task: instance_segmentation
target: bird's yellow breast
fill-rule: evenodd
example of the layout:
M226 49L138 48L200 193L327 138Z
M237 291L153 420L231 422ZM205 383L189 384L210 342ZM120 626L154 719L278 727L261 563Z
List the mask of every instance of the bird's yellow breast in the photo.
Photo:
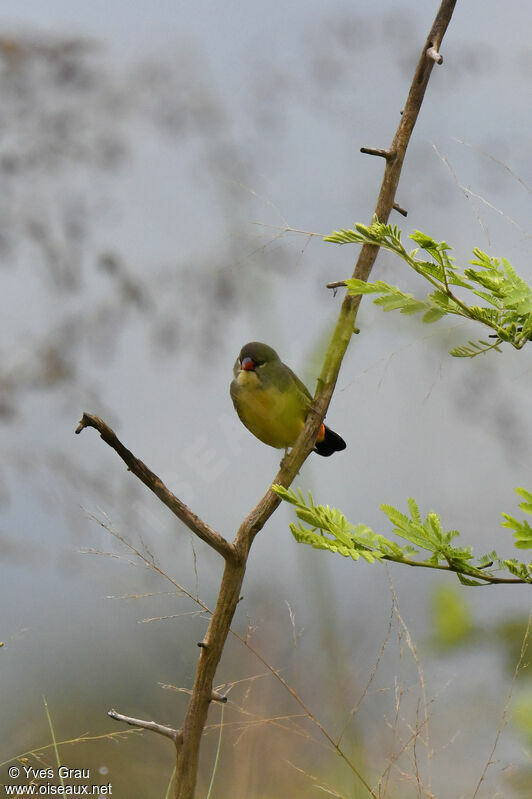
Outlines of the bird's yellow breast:
M242 422L255 436L268 445L277 448L284 448L293 446L304 424L306 413L306 406L302 401L300 394L295 391L281 391L271 384L264 387L254 371L239 371L231 387L231 394L238 414Z

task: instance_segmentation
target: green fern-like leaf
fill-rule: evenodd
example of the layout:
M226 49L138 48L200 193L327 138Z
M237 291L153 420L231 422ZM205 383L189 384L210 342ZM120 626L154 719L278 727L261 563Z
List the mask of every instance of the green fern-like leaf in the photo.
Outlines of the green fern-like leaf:
M398 294L407 297L412 295L403 295L403 294L398 287L388 284L383 281L376 281L372 283L367 282L354 278L350 278L345 281L346 286L353 295L376 293L381 294Z
M457 577L461 584L469 586L474 587L485 585L485 583L479 580L475 580L467 577L459 572L457 572Z
M394 526L394 533L407 540L416 546L429 551L434 552L438 549L438 542L434 540L430 526L425 523L421 523L410 519L404 514L392 506L385 504L381 504L381 509L388 517Z
M532 549L532 527L526 519L521 521L506 513L501 514L505 520L502 524L503 527L513 530L515 539L514 546L519 549ZM532 493L521 487L519 487L514 490L524 501L519 504L519 508L524 512L528 514L532 514Z
M521 563L515 559L501 560L494 551L480 557L475 565L470 547L455 547L452 542L460 535L457 530L444 530L439 515L431 511L424 520L414 499L408 499L410 517L390 505L381 505L382 509L394 526L395 534L409 542L404 546L375 532L363 524L352 525L340 510L315 503L310 492L307 501L301 490L295 491L274 484L273 491L285 501L295 506L299 524L291 523L290 529L296 541L313 547L342 555L356 561L362 559L371 564L384 560L389 560L406 564L452 570L463 584L470 586L479 586L496 580L489 569L493 566L508 571L521 582L532 583L532 564ZM532 529L526 520L522 522L507 514L503 514L505 521L502 525L513 530L516 538L515 546L519 548L532 548ZM518 487L517 492L524 500L520 506L525 513L532 514L532 492ZM410 555L417 555L419 549L430 552L428 560L411 560Z
M340 244L355 243L361 243L361 239L359 234L352 230L346 229L341 229L334 232L328 236L324 237L324 241L334 243Z
M297 492L274 484L271 489L285 501L295 506L297 516L303 524L296 525L292 523L290 529L295 539L301 543L306 543L320 549L326 549L357 560L361 557L369 563L373 563L385 557L391 557L402 560L403 551L398 544L373 531L364 524L351 525L338 509L315 504L309 492L308 504L305 500L301 489Z
M519 508L528 514L532 514L532 492L529 491L521 487L516 487L515 491L518 495L522 497L525 501L519 504Z
M502 514L506 521L502 523L502 526L513 530L515 540L514 544L516 548L523 549L532 549L532 529L530 525L526 520L521 522L508 514L504 513Z
M380 294L381 296L375 299L374 303L380 306L385 311L399 310L405 314L411 314L424 313L423 321L435 321L444 314L440 309L434 308L431 302L420 300L407 293L402 292L398 287L388 284L383 281L378 281L371 283L356 279L347 279L345 283L350 292L355 295L366 294Z
M493 344L482 340L478 342L469 341L468 345L461 345L450 350L450 354L454 357L465 357L472 358L485 353L491 350L495 350L500 353L501 351L499 344L502 340L498 339Z
M363 281L347 280L348 289L356 294L376 293L380 295L374 302L386 311L397 310L404 314L422 314L423 322L429 323L437 321L447 314L453 314L487 326L496 333L497 340L494 345L481 341L480 346L472 343L454 348L450 353L456 357L474 357L494 349L500 353L499 344L507 342L519 350L532 338L532 290L505 258L493 258L477 248L473 252L474 257L463 273L458 270L450 253L451 247L444 241L437 241L421 231L416 231L409 236L419 246L408 253L401 242L401 232L396 226L380 223L375 217L371 225L356 224L354 230L338 230L324 240L340 243L372 244L387 249L400 257L421 276L431 283L433 291L426 300L418 299L396 287L380 281L363 285ZM485 305L470 303L452 292L457 285L473 296L483 301ZM429 260L417 257L420 251L429 256Z
M525 582L532 583L532 563L526 564L515 559L510 559L502 561L511 574Z

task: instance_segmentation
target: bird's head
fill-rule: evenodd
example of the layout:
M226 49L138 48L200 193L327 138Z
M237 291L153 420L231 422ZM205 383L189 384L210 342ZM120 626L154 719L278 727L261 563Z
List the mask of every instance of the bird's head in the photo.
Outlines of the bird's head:
M264 365L280 360L278 355L272 348L265 344L260 342L251 342L243 346L238 357L236 366L241 370L246 371L254 371Z

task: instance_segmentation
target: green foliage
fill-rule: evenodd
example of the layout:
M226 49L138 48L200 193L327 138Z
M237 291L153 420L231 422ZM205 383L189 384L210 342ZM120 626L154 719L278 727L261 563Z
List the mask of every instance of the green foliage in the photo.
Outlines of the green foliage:
M305 543L319 549L325 549L356 560L362 557L366 562L371 563L390 555L401 557L402 551L399 545L374 532L363 524L351 525L339 510L328 506L315 505L311 493L307 505L301 491L288 490L275 484L272 489L286 502L295 505L297 518L310 525L311 529L301 524L290 523L290 530L298 543Z
M434 591L431 600L431 613L434 643L442 650L447 650L457 647L465 641L469 640L473 629L472 615L469 606L465 600L464 596L456 587L449 585L438 585Z
M352 525L340 510L328 506L316 505L310 493L307 503L301 490L297 492L274 484L272 490L285 501L295 506L299 524L291 523L290 530L298 543L303 543L357 560L361 557L368 563L388 560L412 566L441 569L455 572L460 582L465 585L476 586L499 582L513 582L532 583L532 562L527 564L514 559L502 560L495 551L488 553L475 560L470 547L465 548L454 546L452 541L460 535L456 530L444 530L439 516L431 510L423 521L416 502L412 498L408 500L410 516L389 505L381 505L382 510L394 526L393 532L408 543L401 545L375 532L363 524ZM518 526L516 547L525 548L526 535L532 532L527 522L520 523L506 514L502 515L508 520L502 525L514 529ZM516 490L526 501L519 506L526 512L532 513L532 494L521 488ZM495 569L509 572L514 577L494 575L492 568L495 564ZM425 559L413 558L409 556L419 554L419 549L431 554Z
M532 549L532 529L529 523L525 520L521 522L508 514L504 513L502 514L506 521L502 523L502 526L514 530L515 544L516 548L523 549ZM528 514L532 514L532 494L523 488L516 488L516 493L526 501L519 504L519 508Z
M478 249L473 250L474 258L462 274L457 268L452 257L448 254L451 248L445 241L438 242L418 230L409 236L419 246L408 253L402 243L400 230L395 226L381 223L375 218L370 226L355 224L355 230L338 230L324 240L340 244L349 243L377 245L398 255L414 270L432 284L434 291L423 301L381 280L370 284L354 278L344 281L350 292L357 295L375 293L380 295L374 302L386 311L399 310L405 314L423 313L422 322L432 323L451 313L485 325L494 331L494 344L483 340L456 347L450 353L456 357L473 357L493 349L500 351L499 345L506 341L519 350L532 336L532 290L505 258L493 258ZM460 288L466 297L474 295L484 301L484 305L470 304L455 294L454 287ZM420 250L426 257L417 257Z

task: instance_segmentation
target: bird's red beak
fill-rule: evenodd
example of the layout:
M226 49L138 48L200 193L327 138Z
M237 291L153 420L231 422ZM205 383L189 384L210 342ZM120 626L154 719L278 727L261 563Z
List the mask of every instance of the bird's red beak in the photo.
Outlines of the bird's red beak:
M245 357L241 362L241 369L246 371L255 369L255 364L251 357Z

